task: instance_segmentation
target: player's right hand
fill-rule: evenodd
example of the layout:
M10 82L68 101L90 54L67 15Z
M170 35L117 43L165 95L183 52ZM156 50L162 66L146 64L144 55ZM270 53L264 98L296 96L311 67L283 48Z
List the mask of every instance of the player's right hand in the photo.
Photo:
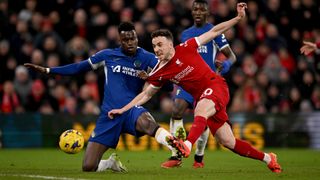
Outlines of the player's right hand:
M119 115L120 115L124 112L120 109L112 109L112 110L108 112L108 117L111 119L115 118L114 117L114 116Z
M247 8L247 4L243 2L237 4L237 9L238 17L242 18L245 17L246 14L245 9Z
M35 64L27 63L25 63L24 66L38 72L43 73L48 73L45 67L40 66Z

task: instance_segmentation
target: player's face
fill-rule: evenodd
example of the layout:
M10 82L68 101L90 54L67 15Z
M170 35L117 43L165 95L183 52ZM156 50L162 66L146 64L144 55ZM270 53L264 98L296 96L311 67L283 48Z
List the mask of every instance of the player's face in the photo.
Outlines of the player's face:
M194 21L195 25L198 27L199 27L206 23L207 22L207 18L209 14L209 12L207 4L201 3L194 3L192 7L192 14Z
M153 48L156 55L160 61L166 61L170 59L171 57L173 46L173 45L172 41L163 36L159 36L154 38L153 37L152 42Z
M131 31L121 31L120 36L120 43L123 50L126 55L135 55L137 49L138 43L138 39L135 31L133 30Z

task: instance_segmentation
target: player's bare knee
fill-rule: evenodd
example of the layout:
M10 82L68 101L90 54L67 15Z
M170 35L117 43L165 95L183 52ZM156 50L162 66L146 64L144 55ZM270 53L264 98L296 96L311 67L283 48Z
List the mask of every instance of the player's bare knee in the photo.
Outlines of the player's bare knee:
M150 136L154 137L156 131L159 127L159 125L157 123L153 122L148 122L150 123L148 127L145 131L146 134Z
M96 170L97 169L97 165L92 163L83 163L82 167L82 171L87 172L91 172Z
M202 116L206 118L208 118L212 116L216 113L215 104L213 101L206 99L202 99L197 105L195 109L195 116Z

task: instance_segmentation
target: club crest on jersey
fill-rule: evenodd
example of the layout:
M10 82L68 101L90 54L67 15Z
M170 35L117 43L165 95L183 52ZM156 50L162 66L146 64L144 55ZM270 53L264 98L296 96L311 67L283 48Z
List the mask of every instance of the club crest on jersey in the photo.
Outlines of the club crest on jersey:
M134 62L134 66L137 68L141 67L142 63L140 60L135 60Z
M178 58L175 63L179 66L181 66L183 64Z

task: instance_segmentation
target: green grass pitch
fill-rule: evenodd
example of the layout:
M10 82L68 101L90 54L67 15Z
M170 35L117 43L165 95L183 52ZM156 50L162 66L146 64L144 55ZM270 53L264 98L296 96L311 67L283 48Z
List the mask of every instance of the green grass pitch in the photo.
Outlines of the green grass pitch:
M109 171L97 173L86 173L81 171L81 165L84 151L78 154L72 155L66 154L58 149L2 149L0 152L0 179L59 179L63 180L82 179L153 179L151 180L160 179L171 180L184 179L223 179L221 180L230 179L291 179L304 179L308 180L313 179L320 179L320 151L304 149L268 149L265 151L273 151L278 155L278 159L285 171L280 174L275 174L268 170L265 163L241 157L230 152L221 150L213 151L206 151L205 158L205 168L201 169L192 169L193 157L193 153L189 158L184 159L182 168L166 169L161 168L160 165L169 155L169 151L162 150L158 151L118 151L121 160L127 167L129 171L127 174L120 174ZM112 151L105 153L104 159L108 157Z

